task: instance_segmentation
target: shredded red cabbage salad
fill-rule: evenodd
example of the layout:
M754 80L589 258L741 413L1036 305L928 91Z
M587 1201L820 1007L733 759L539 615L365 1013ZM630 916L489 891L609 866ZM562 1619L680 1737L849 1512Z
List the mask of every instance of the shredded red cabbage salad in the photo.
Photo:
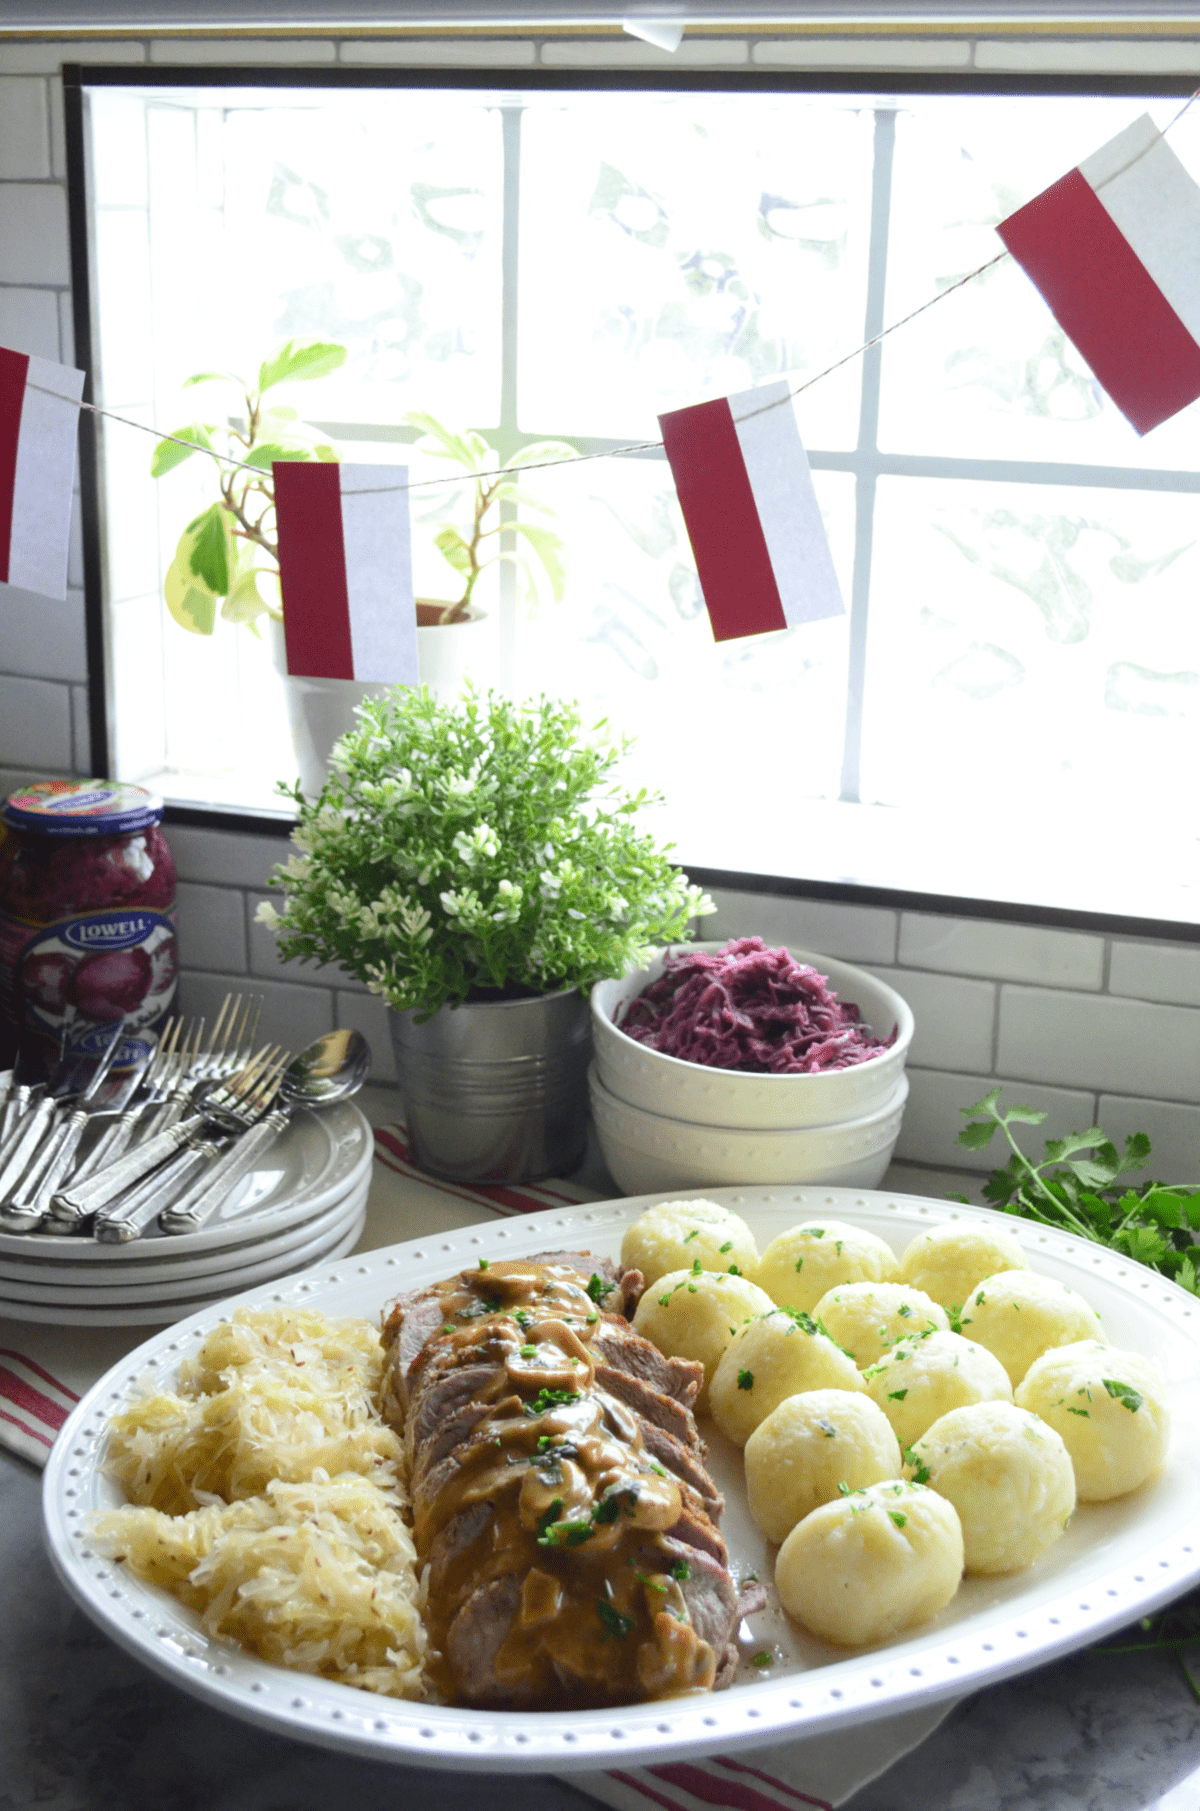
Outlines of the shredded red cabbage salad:
M847 1068L878 1055L896 1040L898 1025L882 1040L862 1021L856 1004L840 1001L816 968L795 961L785 948L768 949L761 937L734 939L718 952L689 951L667 957L662 975L631 1002L619 1029L662 1054L712 1067L756 1073L811 1074Z

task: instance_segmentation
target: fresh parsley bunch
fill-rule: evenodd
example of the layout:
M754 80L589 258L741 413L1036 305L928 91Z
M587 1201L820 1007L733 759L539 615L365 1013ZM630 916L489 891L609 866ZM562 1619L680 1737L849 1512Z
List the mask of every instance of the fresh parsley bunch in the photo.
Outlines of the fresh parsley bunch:
M1044 1161L1036 1165L1021 1152L1010 1128L1017 1124L1041 1125L1047 1115L1021 1104L1000 1112L998 1087L972 1106L961 1110L970 1119L957 1141L972 1151L985 1148L1000 1129L1012 1150L1006 1166L991 1173L981 1191L988 1202L1005 1212L1066 1230L1113 1249L1158 1271L1198 1295L1197 1248L1190 1234L1200 1230L1200 1189L1148 1181L1134 1189L1123 1180L1146 1166L1153 1147L1144 1132L1127 1137L1121 1154L1100 1127L1046 1141Z
M284 786L299 812L292 858L272 876L283 904L260 906L259 918L277 932L281 956L339 964L398 1010L414 1009L425 1019L445 1004L579 987L642 965L655 945L687 939L690 919L716 909L633 820L657 797L617 785L612 772L630 744L609 739L604 723L585 730L577 706L548 699L520 703L469 688L454 706L440 705L425 688L401 687L360 707L358 724L333 749L330 778L315 803Z

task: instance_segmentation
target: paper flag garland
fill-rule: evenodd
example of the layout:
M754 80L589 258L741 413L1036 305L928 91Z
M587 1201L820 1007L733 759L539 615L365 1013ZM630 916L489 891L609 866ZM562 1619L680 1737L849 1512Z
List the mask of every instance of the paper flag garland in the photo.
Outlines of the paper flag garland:
M390 684L418 682L406 467L306 462L279 462L273 465L287 662L289 674Z
M1148 115L1144 116L998 226L999 236L1044 296L1056 319L1088 362L1100 383L1141 435L1200 397L1200 191Z
M720 642L844 614L844 607L786 381L660 415L659 421L715 639Z
M66 596L69 533L77 447L77 429L84 372L0 346L0 582L61 600Z

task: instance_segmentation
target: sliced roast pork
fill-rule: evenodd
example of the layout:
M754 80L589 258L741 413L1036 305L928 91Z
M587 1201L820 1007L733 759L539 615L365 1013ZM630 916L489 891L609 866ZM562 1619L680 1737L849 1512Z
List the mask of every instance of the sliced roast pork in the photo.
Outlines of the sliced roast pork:
M642 1278L582 1253L552 1252L533 1258L492 1262L395 1301L384 1321L388 1361L387 1414L404 1437L419 1560L428 1568L427 1618L434 1685L451 1702L502 1708L602 1707L728 1684L735 1664L738 1597L718 1523L723 1501L708 1472L691 1406L702 1384L702 1367L665 1356L634 1332L625 1316L642 1288Z

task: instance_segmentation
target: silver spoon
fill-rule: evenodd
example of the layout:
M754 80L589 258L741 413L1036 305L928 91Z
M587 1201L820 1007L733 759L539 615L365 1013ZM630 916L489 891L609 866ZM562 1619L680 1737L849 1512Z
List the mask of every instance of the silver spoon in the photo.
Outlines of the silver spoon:
M107 1213L98 1218L94 1235L103 1242L125 1242L140 1235L157 1213L163 1233L176 1234L194 1231L211 1219L238 1181L252 1169L298 1108L319 1109L346 1100L361 1088L369 1071L371 1055L367 1040L357 1031L342 1029L324 1035L294 1058L282 1075L272 1109L241 1135L180 1195L163 1207L164 1191L141 1197L130 1213Z

